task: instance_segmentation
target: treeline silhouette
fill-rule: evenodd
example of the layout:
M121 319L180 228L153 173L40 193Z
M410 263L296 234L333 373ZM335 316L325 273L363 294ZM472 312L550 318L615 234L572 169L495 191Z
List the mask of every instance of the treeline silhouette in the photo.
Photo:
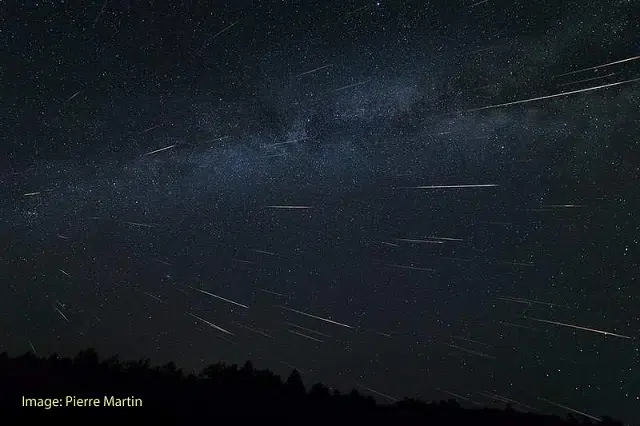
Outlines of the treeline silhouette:
M355 389L346 395L319 383L307 390L298 371L293 370L286 381L268 370L256 370L250 361L242 367L220 363L209 366L199 375L185 374L172 362L160 367L152 367L149 360L122 362L116 357L100 360L94 349L81 351L74 359L53 355L48 358L40 358L31 353L12 358L5 353L0 354L0 409L7 420L10 412L19 415L21 419L37 417L44 419L62 416L142 418L148 420L182 421L186 419L210 419L250 417L276 417L302 423L330 418L354 421L375 419L377 423L389 424L458 425L506 425L533 426L588 425L593 423L587 419L579 420L571 416L567 419L548 415L516 412L508 406L503 410L486 408L464 409L454 400L429 403L406 398L391 405L378 405L371 396L363 396ZM142 407L104 407L105 399L111 397L120 398L135 397L141 401ZM102 407L64 406L66 397L97 398ZM60 398L60 407L24 407L25 403L33 405L42 404L45 398ZM623 425L606 417L600 425Z

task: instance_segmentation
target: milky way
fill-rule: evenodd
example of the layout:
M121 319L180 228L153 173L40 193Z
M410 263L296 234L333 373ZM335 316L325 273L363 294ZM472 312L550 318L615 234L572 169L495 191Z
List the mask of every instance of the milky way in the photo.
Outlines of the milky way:
M295 365L309 384L318 380L340 389L357 388L387 402L406 396L428 400L457 398L463 406L512 404L519 409L639 422L640 308L638 284L638 153L640 61L633 5L630 1L376 1L312 2L267 2L250 8L229 1L223 6L145 6L113 1L74 6L23 2L23 6L1 6L2 26L0 126L1 348L11 353L72 354L91 345L102 354L176 362L189 372L218 361L241 363L247 359L284 375Z

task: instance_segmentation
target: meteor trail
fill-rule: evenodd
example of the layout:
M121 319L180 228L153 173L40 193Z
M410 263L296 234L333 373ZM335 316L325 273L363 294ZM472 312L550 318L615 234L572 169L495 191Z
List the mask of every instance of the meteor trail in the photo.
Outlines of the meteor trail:
M162 148L146 153L145 156L151 155L157 153L174 148L177 145L175 144L173 145L172 145Z
M460 111L458 112L473 112L504 107L514 105L527 103L542 100L549 99L594 91L630 83L640 81L640 78L632 79L603 85L565 92L522 100L515 101L499 104L486 106L484 107Z
M245 309L249 309L249 306L245 305L239 303L222 297L206 291L190 286L189 287L191 288L202 293L213 297L224 301L231 304L241 307Z
M279 257L280 257L280 255L276 253L261 250L253 249L249 250L256 253L258 253L272 256Z
M302 333L298 332L294 330L286 330L291 333L308 339L316 342L323 343L325 342L321 340L320 340Z
M61 269L59 269L60 272L70 278L71 278L71 275L65 271Z
M147 292L145 292L146 295L155 300L161 303L166 303L166 302L159 298L159 297Z
M541 397L538 397L537 399L544 402L548 403L557 407L562 408L568 411L578 414L582 415L591 419L599 422L603 420L602 419L574 409L569 407L549 400Z
M321 317L304 312L294 309L279 305L275 305L274 307L280 308L312 318L320 320L329 323L347 328L351 329L355 328L352 326L334 321L333 320Z
M458 346L457 345L449 344L448 346L459 350L467 353L479 356L490 359L496 359L496 357L480 352Z
M73 99L80 94L81 90L78 90L77 92L72 95L72 96L67 99L67 101L69 101Z
M424 271L431 272L435 272L435 270L433 269L416 267L403 265L393 264L385 264L385 266L392 267L400 269L411 270Z
M604 67L618 64L640 59L640 55L632 57L600 65L587 68L574 71L556 75L555 74L552 78L560 77L562 76L571 75L590 70L597 69Z
M285 322L285 324L302 330L312 333L328 338L332 338L331 336L305 327L293 323L287 322Z
M424 186L406 187L403 188L407 189L451 189L474 188L478 188L495 187L499 186L496 184L465 184L461 185L434 185Z
M278 209L310 209L313 207L307 206L297 206L277 205L267 205L269 206L265 206L265 208Z
M539 322L545 323L567 327L596 333L605 335L609 335L630 340L633 340L633 338L629 336L619 334L605 331L596 329L579 326L560 322L529 317L524 316L523 318Z
M329 64L304 72L297 75L296 76L296 77L300 77L306 75L314 73L323 69L325 69L333 66L333 64Z
M377 395L385 398L393 402L397 402L397 399L383 393L375 390L369 387L365 386L361 384L357 384L357 386L368 391Z
M24 196L34 196L39 195L42 193L40 192L32 192L30 193L25 193Z
M395 241L412 243L433 244L444 244L444 241L438 241L428 240L416 239L396 238Z
M63 317L66 322L70 322L68 318L65 315L58 307L54 306L54 309Z
M557 304L548 302L543 302L530 299L510 297L511 296L496 296L498 299L503 300L509 302L523 303L530 304L538 304L555 307L568 307L561 305Z
M281 297L289 297L284 294L276 292L271 290L259 288L258 290L266 293L275 295Z
M125 221L121 222L127 224L134 226L150 228L152 228L155 226L153 225L152 225L141 223Z
M234 322L234 323L240 327L244 328L248 330L261 335L270 339L274 340L276 339L272 336L266 333L261 331L247 326L240 323Z
M190 313L187 313L191 316L208 325L217 330L229 335L233 336L234 334L229 331L222 328L194 314Z
M33 352L33 353L37 355L37 352L34 346L30 340L28 342Z

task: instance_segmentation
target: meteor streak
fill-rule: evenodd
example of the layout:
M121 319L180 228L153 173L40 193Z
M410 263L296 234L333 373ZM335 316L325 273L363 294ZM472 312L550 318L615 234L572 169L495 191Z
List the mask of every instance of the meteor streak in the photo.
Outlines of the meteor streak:
M277 205L267 205L269 206L265 206L265 208L278 209L310 209L313 207L307 206L297 206Z
M145 156L151 155L157 153L173 148L177 145L175 144L173 145L172 145L162 148L146 153Z
M321 317L301 311L283 306L279 305L275 305L274 307L280 308L312 318L320 320L329 323L347 328L351 329L355 328L352 326L334 321L333 320Z
M298 332L294 330L286 330L291 333L308 339L316 342L323 343L325 342L321 340L320 340L302 333Z
M589 418L600 422L603 419L588 414L574 409L569 407L549 400L541 397L538 397L537 399L555 406L577 414L579 414Z
M333 64L329 64L304 72L299 74L295 77L300 77L306 75L314 73L323 69L329 68L333 66Z
M224 301L231 304L241 307L245 309L249 309L249 306L241 304L231 300L222 297L206 291L190 286L189 287L191 288L202 293L210 296Z
M365 386L361 384L357 384L357 386L368 391L377 395L385 398L391 401L392 402L397 402L397 399L383 393L375 390L369 387Z
M453 189L474 188L478 188L497 187L497 184L465 184L461 185L432 185L426 186L404 187L407 189Z
M577 90L549 95L527 99L515 101L472 109L459 112L473 112L504 107L514 105L527 103L542 100L549 99L594 91L630 83L640 81L640 78L633 79L597 86Z
M574 71L556 75L555 74L552 78L560 77L562 76L571 75L590 70L598 69L604 67L618 64L640 59L640 55L632 57L600 65L582 69Z
M544 323L545 323L567 327L596 333L605 335L609 335L630 340L633 340L633 338L629 336L619 334L601 330L579 326L560 322L529 317L524 317L522 318Z
M234 334L229 331L222 328L194 314L190 313L187 314L191 316L206 324L215 329L229 335L233 336Z

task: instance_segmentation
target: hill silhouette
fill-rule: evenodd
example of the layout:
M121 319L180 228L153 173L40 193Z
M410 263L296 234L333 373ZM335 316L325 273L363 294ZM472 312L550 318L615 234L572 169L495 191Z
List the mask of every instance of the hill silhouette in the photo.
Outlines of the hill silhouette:
M504 410L484 408L464 409L454 400L429 403L406 398L392 405L380 405L370 396L365 397L355 390L348 394L332 391L325 385L318 383L307 389L299 372L294 369L286 380L267 370L256 370L249 360L243 367L218 363L205 368L200 375L186 375L172 362L160 367L152 367L149 360L122 362L116 357L100 360L95 350L89 349L81 352L73 359L53 355L48 358L40 358L31 353L11 358L6 353L0 354L1 409L7 419L9 414L18 414L21 418L86 417L107 418L114 417L172 421L249 417L271 417L306 423L328 418L353 421L374 419L381 424L475 425L506 425L533 426L588 425L593 423L588 420L518 412L508 407ZM608 417L600 425L623 425Z

